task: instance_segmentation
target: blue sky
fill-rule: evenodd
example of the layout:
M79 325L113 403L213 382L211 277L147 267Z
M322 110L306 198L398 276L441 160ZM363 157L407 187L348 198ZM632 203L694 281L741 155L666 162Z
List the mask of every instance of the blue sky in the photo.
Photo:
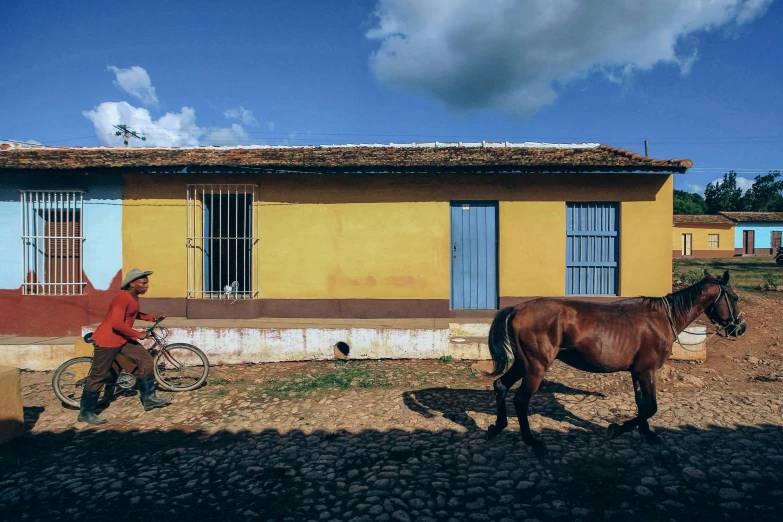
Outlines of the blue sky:
M145 134L152 145L381 143L423 141L495 141L598 142L644 153L643 140L649 139L651 157L693 159L693 171L676 179L676 188L697 191L732 168L747 180L770 169L783 169L783 32L783 9L780 0L686 0L577 2L573 0L415 0L244 2L156 2L19 2L5 5L0 16L0 100L0 138L63 145L121 144L110 125L123 122Z

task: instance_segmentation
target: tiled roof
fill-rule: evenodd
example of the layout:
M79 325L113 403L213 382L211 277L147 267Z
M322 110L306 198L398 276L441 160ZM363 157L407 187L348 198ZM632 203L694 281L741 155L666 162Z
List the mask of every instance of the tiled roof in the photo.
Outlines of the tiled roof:
M526 143L518 144L489 142L471 143L436 143L417 144L304 146L290 147L260 146L171 148L49 147L0 145L0 169L26 170L170 167L238 167L293 171L352 170L369 172L391 170L475 168L496 171L580 172L585 171L656 172L683 172L692 166L691 160L663 160L646 157L636 153L599 144L560 144Z
M783 212L719 212L723 215L735 222L783 222Z
M675 214L673 217L674 224L703 224L726 225L734 225L733 221L719 214L715 215L706 214L702 215Z

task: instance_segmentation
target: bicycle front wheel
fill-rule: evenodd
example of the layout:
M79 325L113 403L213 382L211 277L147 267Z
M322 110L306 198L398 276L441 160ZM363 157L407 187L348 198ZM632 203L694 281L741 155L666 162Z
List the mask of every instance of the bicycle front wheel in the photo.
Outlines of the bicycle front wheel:
M208 378L209 364L207 357L202 351L193 345L182 343L175 343L163 347L154 359L154 375L161 388L168 391L180 392L193 390L204 384Z
M90 372L93 357L84 356L71 359L63 363L54 373L52 380L52 387L55 394L64 404L74 407L79 407L84 385Z

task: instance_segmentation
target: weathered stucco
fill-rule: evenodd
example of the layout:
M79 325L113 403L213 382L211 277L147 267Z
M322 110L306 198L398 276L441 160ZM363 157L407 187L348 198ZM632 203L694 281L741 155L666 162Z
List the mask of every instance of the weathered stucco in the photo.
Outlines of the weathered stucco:
M255 184L260 198L255 207L255 225L259 239L258 256L260 297L268 299L448 299L450 290L449 201L465 199L499 201L499 282L500 296L563 295L565 291L565 201L620 201L620 295L661 294L670 291L672 175L595 174L565 175L475 175L465 174L379 175L333 174L329 175L175 176L125 175L123 220L125 270L136 266L156 271L148 297L183 298L186 293L186 187L188 183Z

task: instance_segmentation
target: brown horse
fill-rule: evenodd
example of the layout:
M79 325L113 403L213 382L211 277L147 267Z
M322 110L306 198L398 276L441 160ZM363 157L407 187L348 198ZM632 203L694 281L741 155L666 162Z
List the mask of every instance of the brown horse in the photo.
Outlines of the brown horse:
M497 403L497 421L488 428L488 438L492 439L508 426L505 400L508 390L521 378L522 382L513 400L518 417L523 441L537 453L545 453L545 448L540 440L532 436L528 420L529 401L539 387L547 370L556 358L579 370L597 373L631 371L639 416L620 425L610 424L608 431L609 438L613 438L637 428L648 441L655 442L657 438L647 421L657 412L655 373L671 354L672 346L682 331L703 313L727 337L738 337L747 330L738 307L738 297L730 285L728 271L719 279L705 271L704 278L693 285L660 298L650 297L629 298L612 303L600 303L554 298L540 298L500 310L490 328L488 343L494 366L493 376L506 371L510 353L514 359L512 365L494 384Z

